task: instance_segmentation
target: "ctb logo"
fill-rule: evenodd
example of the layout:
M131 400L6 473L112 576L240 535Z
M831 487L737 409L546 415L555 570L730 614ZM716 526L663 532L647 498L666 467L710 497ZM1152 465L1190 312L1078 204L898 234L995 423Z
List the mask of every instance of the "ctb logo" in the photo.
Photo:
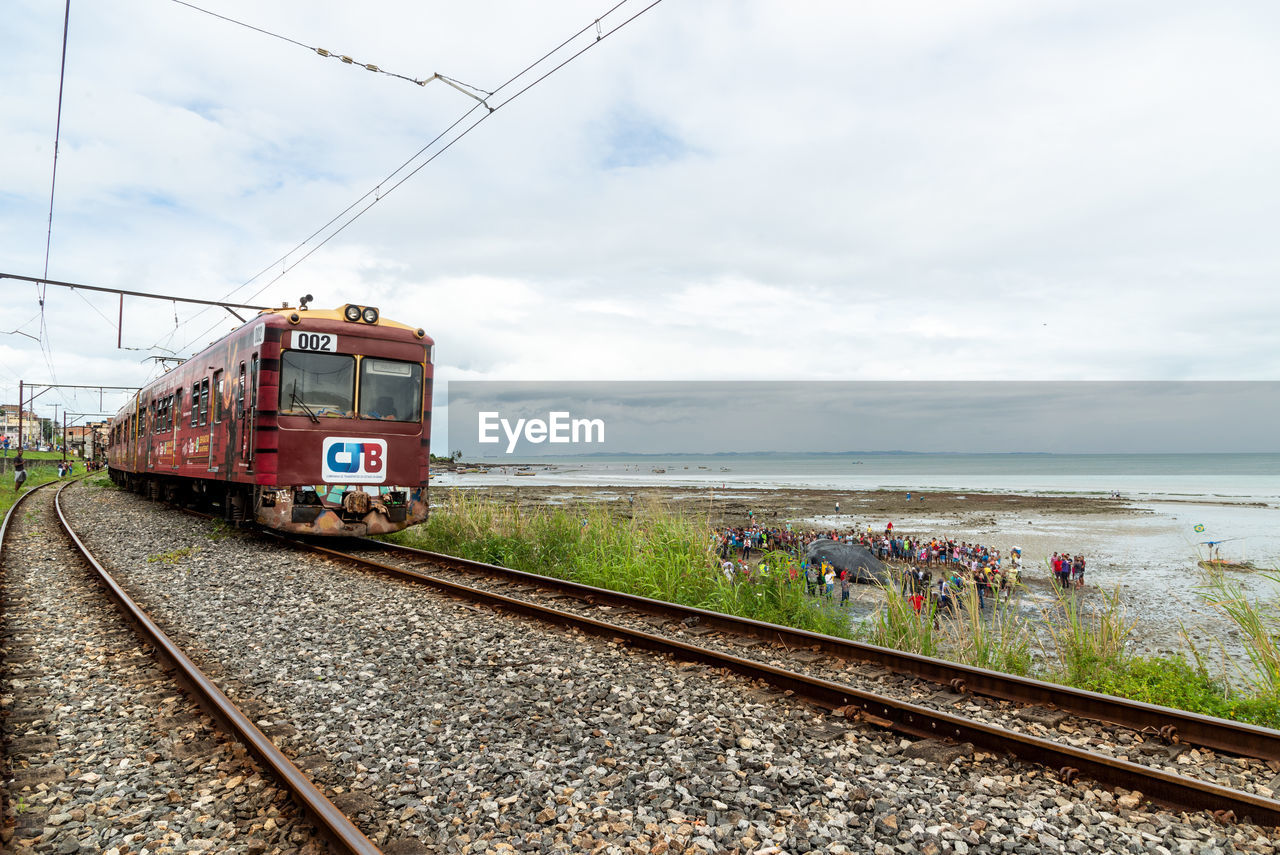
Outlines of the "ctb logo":
M386 460L386 441L378 439L339 437L329 437L324 440L322 450L322 478L327 483L370 483L379 484L385 482Z

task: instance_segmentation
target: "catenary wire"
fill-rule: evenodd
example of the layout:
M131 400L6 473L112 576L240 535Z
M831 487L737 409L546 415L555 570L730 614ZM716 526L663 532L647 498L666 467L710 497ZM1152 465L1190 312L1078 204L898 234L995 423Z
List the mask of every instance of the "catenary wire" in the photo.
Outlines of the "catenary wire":
M345 64L424 86L437 78L472 91L466 93L476 97L473 92L482 92L488 95L492 93L438 73L434 73L429 77L421 79L389 71L373 63L362 63L349 56L310 45L293 38L276 33L231 17L202 8L184 0L171 0L175 3L193 10L303 48L324 58L336 59Z
M379 192L383 185L465 119L475 108L471 110L377 185L310 237L315 236L371 195L377 193L376 197L318 243L247 298L253 299L282 278L352 224L375 205L433 161L499 110L601 42L604 38L617 32L662 2L654 0L607 32L597 34L597 38L495 106L490 106L489 110L455 137L384 191ZM629 1L621 0L605 13L503 83L492 94L497 94L541 64L592 28L598 28L599 22ZM190 341L197 341L217 328L216 324L197 337Z
M474 106L381 180L377 185L355 200L327 222L280 257L223 296L224 301L247 287L278 265L284 265L289 257L331 226L370 196L376 194L382 185L411 164L433 145L464 121L478 107ZM490 94L496 94L567 46L593 27L599 30L599 23L626 4L628 0L619 1L594 20L571 35L520 71L513 75ZM198 341L214 331L220 324L216 323L201 333L192 337L183 345L183 349L193 342ZM207 310L201 309L186 320L184 324L192 322ZM280 278L278 276L256 293L260 293ZM181 0L173 0L188 5ZM288 41L294 40L281 37ZM489 108L490 114L494 108Z
M51 248L54 207L61 119L63 99L69 26L70 0L66 0L65 6L57 106L55 128L48 222L44 260L43 278L47 278ZM48 331L45 307L47 291L47 284L38 285L39 292L40 326L40 348L53 383L57 383L57 378Z
M662 0L654 0L638 12L609 31L598 36L595 40L571 55L519 90L483 115L440 149L393 184L309 251L248 298L252 300L353 223L367 211L461 140L500 109L530 90L598 44L606 37L616 32L662 2ZM539 63L535 63L517 76L522 76ZM509 85L509 81L501 86L495 93ZM574 38L590 27L580 31ZM615 9L627 0L622 0Z

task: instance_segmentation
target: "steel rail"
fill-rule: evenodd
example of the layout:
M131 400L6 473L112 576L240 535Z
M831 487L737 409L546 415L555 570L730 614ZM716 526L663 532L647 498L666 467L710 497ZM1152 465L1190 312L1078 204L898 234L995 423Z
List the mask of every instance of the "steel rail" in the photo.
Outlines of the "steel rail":
M55 509L65 532L86 562L93 568L123 613L145 638L177 671L181 680L191 687L200 703L226 726L244 746L254 753L270 772L291 794L327 837L345 852L355 855L380 855L381 851L254 724L186 655L124 590L90 552L74 531L63 511L60 501L62 490L71 484L65 484L55 496Z
M406 553L448 565L524 581L595 603L604 603L677 618L696 618L702 625L795 648L815 648L842 659L864 661L942 685L1011 702L1051 706L1090 719L1110 722L1176 742L1184 742L1236 755L1280 762L1280 731L1253 725L1088 691L803 630L647 598L391 543L362 539L366 543L388 551Z
M919 738L944 738L968 742L994 753L1009 753L1026 761L1053 769L1068 783L1083 774L1107 786L1119 786L1142 792L1143 796L1178 809L1213 812L1217 816L1271 826L1280 825L1280 802L1032 736L971 720L762 663L493 592L484 591L402 567L386 564L266 531L273 538L291 546L338 558L351 564L429 586L456 597L493 606L563 626L571 626L588 633L732 671L791 692L819 706L840 711L847 717L857 718Z

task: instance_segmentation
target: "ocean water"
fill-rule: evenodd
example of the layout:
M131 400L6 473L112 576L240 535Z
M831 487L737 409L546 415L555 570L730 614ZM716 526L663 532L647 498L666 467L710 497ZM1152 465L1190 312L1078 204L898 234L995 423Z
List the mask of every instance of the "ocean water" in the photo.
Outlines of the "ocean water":
M456 483L508 483L518 465L533 465L539 483L571 485L660 485L770 487L861 490L882 489L1107 495L1114 491L1130 499L1198 499L1280 502L1280 454L855 454L847 455L747 455L530 458L516 461L492 457L478 462L501 468L482 476L448 476Z

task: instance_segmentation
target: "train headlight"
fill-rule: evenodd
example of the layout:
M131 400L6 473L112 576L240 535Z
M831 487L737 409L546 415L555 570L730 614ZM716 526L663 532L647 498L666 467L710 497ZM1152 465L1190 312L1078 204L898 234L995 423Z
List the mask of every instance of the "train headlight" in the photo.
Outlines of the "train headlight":
M365 307L362 312L362 318L365 323L370 324L376 324L378 320L379 314L377 309L373 307Z
M290 323L294 324L298 324L300 321L300 315L295 312L290 314L289 319Z
M361 318L361 307L354 305L347 305L344 309L344 316L347 321L352 322L358 322Z

